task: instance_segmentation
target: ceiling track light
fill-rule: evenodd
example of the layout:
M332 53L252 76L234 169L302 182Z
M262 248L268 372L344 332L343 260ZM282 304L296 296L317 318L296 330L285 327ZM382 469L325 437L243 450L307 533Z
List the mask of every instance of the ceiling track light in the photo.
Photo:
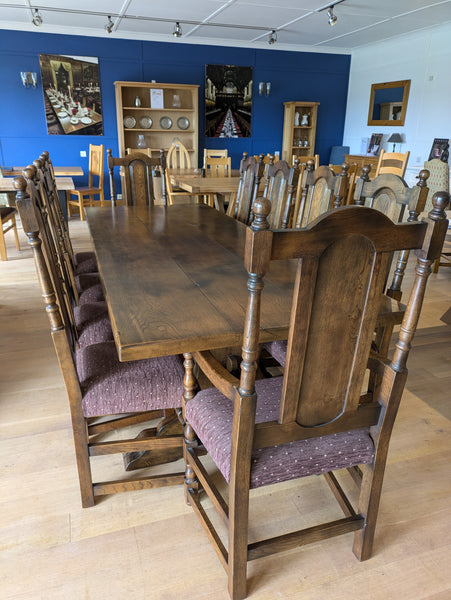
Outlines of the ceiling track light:
M173 32L173 36L177 38L180 38L182 35L182 29L179 22L176 22Z
M334 15L333 10L335 5L333 5L329 7L327 12L328 18L328 22L330 26L334 26L337 22L338 19L336 15Z
M42 16L40 14L38 9L32 9L33 11L32 24L37 27L41 26L43 22Z
M105 29L108 34L111 34L114 26L114 22L112 21L111 16L108 16L108 20L106 26L105 24Z
M277 41L277 34L276 30L273 29L270 35L269 34L268 44L272 45L273 44Z

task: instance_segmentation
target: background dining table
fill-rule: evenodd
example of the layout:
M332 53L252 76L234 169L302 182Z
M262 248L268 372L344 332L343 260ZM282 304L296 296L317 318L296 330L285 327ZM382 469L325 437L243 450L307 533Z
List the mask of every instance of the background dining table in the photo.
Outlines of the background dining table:
M179 188L185 191L189 194L198 196L203 195L215 195L218 210L224 212L224 203L231 195L237 193L240 180L238 176L240 170L235 170L230 177L223 177L203 176L199 169L194 170L184 169L170 170L171 183L174 187Z

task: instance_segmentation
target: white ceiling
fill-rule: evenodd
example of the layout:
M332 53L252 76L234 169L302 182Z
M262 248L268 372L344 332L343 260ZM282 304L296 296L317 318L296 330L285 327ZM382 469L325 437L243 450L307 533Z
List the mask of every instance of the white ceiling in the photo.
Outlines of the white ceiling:
M364 45L451 21L451 0L340 0L333 9L339 21L332 27L328 25L327 9L334 2L325 0L107 0L73 0L69 3L62 0L43 0L41 4L28 0L16 0L11 2L0 2L0 28L103 37L207 44L299 50L312 49L318 51L346 52ZM44 22L38 28L31 23L32 10L38 8ZM172 34L176 21L180 22L183 34L178 40ZM277 42L268 47L269 34L273 28L277 33ZM105 29L108 14L115 24L110 35Z

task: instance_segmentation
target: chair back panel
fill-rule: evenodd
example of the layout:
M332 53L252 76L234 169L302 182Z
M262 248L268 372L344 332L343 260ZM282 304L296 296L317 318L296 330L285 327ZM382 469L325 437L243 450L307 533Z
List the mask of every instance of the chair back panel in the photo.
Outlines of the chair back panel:
M89 149L89 187L92 188L102 189L104 180L104 145L96 145L90 144Z
M264 196L270 200L271 204L271 210L268 221L272 229L287 228L290 221L294 199L298 183L299 169L297 164L291 169L286 161L281 160L273 164L269 163L267 167Z
M336 177L333 171L326 166L321 166L312 171L307 170L307 174L305 182L305 188L301 197L301 205L296 212L296 219L293 227L304 227L315 219L320 215L332 208L335 197L334 192L336 181Z
M246 224L249 223L251 215L252 205L257 193L258 188L264 171L264 157L262 154L257 162L255 158L244 153L240 166L240 180L235 203L233 206L233 215L228 210L227 214Z
M207 159L210 158L227 158L228 156L228 150L226 149L210 149L204 148L203 161L203 166L205 167Z
M210 176L215 177L231 177L231 157L212 157L206 159L204 165L205 170Z

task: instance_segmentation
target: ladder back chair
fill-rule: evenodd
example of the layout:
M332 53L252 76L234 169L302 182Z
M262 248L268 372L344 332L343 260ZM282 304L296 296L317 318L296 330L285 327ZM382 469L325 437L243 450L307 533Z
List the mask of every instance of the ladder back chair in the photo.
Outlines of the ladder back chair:
M231 157L209 157L204 162L204 170L206 176L215 177L231 177L232 173L231 164ZM215 206L219 211L219 205L216 194L211 194L204 197L204 202L210 206Z
M253 224L246 231L245 264L248 274L248 302L244 328L240 380L234 377L207 351L185 356L186 479L185 488L187 500L200 520L228 576L228 588L232 600L242 600L246 595L246 567L248 561L349 532L354 532L353 552L359 560L367 560L371 555L390 436L407 377L406 363L419 316L431 265L446 232L447 222L444 210L449 202L449 193L435 195L434 206L427 223L396 224L380 212L360 206L346 206L327 213L303 230L269 230L267 219L270 208L268 200L258 198L255 203ZM323 474L344 514L342 518L264 540L248 542L250 489L310 476ZM286 366L283 376L256 380L261 305L264 300L265 276L274 260L297 259L298 265L293 295ZM386 270L393 252L403 248L417 249L418 263L410 298L392 360L381 360L370 352ZM228 529L228 543L226 547L202 503L203 491L207 494ZM364 389L366 369L379 372L383 382L378 395ZM341 480L347 476L361 489L357 507L347 497ZM212 387L195 392L194 360L212 383ZM202 457L206 449L218 470L206 469ZM278 521L285 510L282 503L279 512L264 517ZM228 489L228 501L221 492L225 484ZM321 487L317 498L323 500L324 491ZM358 467L362 477L353 477ZM254 583L259 571L254 570Z
M398 153L394 152L388 153L384 150L381 151L375 174L376 177L382 174L387 174L389 173L404 177L406 170L408 160L410 155L409 151L402 153Z
M70 218L73 213L73 207L77 207L81 220L85 220L84 206L94 206L96 201L94 197L99 196L100 205L104 207L104 191L103 187L104 177L104 145L97 145L89 144L89 163L88 186L81 187L71 190L66 190L66 199L68 214Z
M235 201L229 203L226 214L246 224L250 222L253 201L257 196L258 189L263 176L265 165L264 161L265 157L262 153L257 161L253 156L249 156L247 152L244 152L240 165L240 180Z
M157 179L161 180L161 190L160 195L162 199L163 205L167 205L166 190L166 159L164 151L160 149L160 154L159 158L152 158L143 153L135 152L119 158L113 157L111 149L107 149L107 159L110 181L112 206L116 206L117 199L115 186L114 171L115 167L119 167L122 179L122 193L126 206L154 206L157 195L155 188ZM154 177L157 171L161 177Z
M210 149L204 148L203 159L203 166L205 169L207 159L212 158L227 158L228 156L228 150L226 149Z
M179 412L182 403L184 371L182 357L174 356L120 363L114 341L94 341L83 346L78 343L71 316L62 297L55 260L47 250L48 241L40 209L36 209L36 195L29 196L25 179L16 177L17 203L24 229L33 252L37 274L50 324L51 334L65 384L69 400L82 504L83 508L93 506L96 497L121 492L183 483L183 472L172 471L162 474L135 474L125 478L123 472L117 480L93 481L91 463L97 457L127 453L138 454L151 449L155 465L182 457L183 437L181 433L160 434L160 426L168 411ZM119 440L116 433L131 426L160 418L160 425L147 429L136 438L123 437ZM127 462L124 470L130 470Z

